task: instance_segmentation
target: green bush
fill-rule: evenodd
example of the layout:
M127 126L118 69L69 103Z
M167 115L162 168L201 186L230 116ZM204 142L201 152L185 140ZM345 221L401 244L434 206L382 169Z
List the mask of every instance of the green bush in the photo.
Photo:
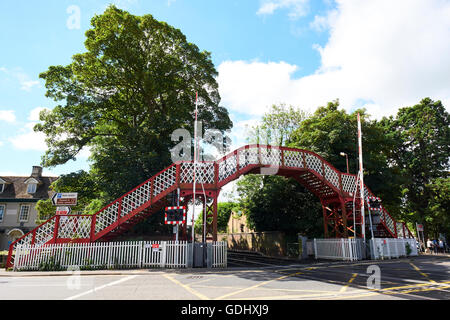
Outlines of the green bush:
M410 255L412 251L411 247L409 243L406 243L405 246L407 256L408 256Z
M59 261L56 261L55 257L53 256L51 257L45 261L43 261L39 264L38 269L40 271L61 271L65 269L61 266Z

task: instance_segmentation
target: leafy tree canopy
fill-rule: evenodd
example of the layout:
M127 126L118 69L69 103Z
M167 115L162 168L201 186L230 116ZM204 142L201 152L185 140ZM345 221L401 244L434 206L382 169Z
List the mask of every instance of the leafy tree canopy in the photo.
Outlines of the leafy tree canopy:
M238 203L230 202L218 202L217 223L217 231L223 233L227 232L227 225L229 220L232 213L240 210L240 207ZM196 220L195 221L195 232L200 235L202 231L203 219L203 213L204 212L200 211Z
M316 152L342 172L346 172L346 158L340 155L341 151L348 155L350 173L357 174L359 169L358 160L357 125L357 114L360 113L362 130L362 140L364 171L364 181L375 194L383 199L383 203L395 217L399 215L401 192L399 185L401 177L397 168L388 164L387 152L395 143L385 133L377 121L371 120L365 109L359 109L349 114L343 109L339 109L339 99L317 109L312 116L303 121L298 129L294 132L290 146L307 149Z
M383 118L380 125L391 142L387 151L389 165L398 168L402 178L401 185L403 203L402 204L402 214L404 218L411 221L424 223L426 234L429 228L435 230L439 229L439 219L433 218L440 205L436 207L437 203L441 203L436 196L444 189L445 183L441 178L447 178L450 162L450 116L440 101L434 101L429 98L425 98L416 105L399 109L396 117Z
M155 20L151 15L136 16L110 5L103 14L94 16L91 21L92 28L86 31L85 52L74 55L70 64L66 66L52 66L39 76L45 80L46 96L59 103L52 111L40 112L41 123L35 126L35 131L45 133L48 149L42 159L43 166L52 167L76 158L81 149L90 147L92 167L89 173L95 181L95 186L110 199L116 198L171 163L169 150L175 144L171 140L171 133L178 128L192 128L196 90L198 94L199 117L205 129L213 128L223 132L232 126L227 110L219 105L220 98L216 79L217 73L211 60L211 53L200 50L195 44L189 43L182 32L166 23Z

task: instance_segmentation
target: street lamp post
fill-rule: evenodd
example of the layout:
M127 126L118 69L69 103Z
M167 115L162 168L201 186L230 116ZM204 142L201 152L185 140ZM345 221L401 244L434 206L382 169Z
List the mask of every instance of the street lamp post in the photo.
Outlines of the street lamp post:
M340 152L340 154L341 156L345 156L346 158L347 172L348 175L349 173L349 168L348 159L348 155L346 153L342 152Z

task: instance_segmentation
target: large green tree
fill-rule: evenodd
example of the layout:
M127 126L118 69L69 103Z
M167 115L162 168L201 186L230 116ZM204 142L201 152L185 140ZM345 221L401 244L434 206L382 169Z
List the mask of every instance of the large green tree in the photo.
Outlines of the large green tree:
M282 103L277 105L276 104L272 105L268 111L263 115L261 123L253 126L248 134L247 140L251 143L257 143L271 145L284 146L291 143L292 135L299 128L302 121L308 117L308 114L304 111L291 105L288 106Z
M350 173L354 174L358 173L357 115L359 112L361 116L363 157L364 171L364 181L375 194L383 199L383 203L395 217L399 215L401 194L400 183L401 176L397 167L388 165L387 152L392 147L394 142L387 137L377 121L371 119L365 110L356 110L349 114L343 109L339 109L339 101L336 100L318 108L313 115L301 123L300 127L293 134L290 146L314 151L342 172L346 172L346 158L340 155L341 151L348 155Z
M196 92L198 92L199 119L203 122L203 129L213 128L223 132L232 126L227 110L219 105L220 99L216 78L217 74L209 52L199 50L197 46L189 42L181 31L163 22L155 20L151 15L136 16L110 5L103 14L94 16L91 21L92 27L86 33L86 52L73 55L71 64L64 66L52 66L39 76L45 80L46 96L59 103L54 109L40 114L41 123L35 126L35 130L45 134L48 148L41 162L46 168L59 165L75 158L83 148L90 148L91 169L89 173L96 182L96 187L105 194L105 199L111 200L148 178L171 163L170 149L174 146L170 136L174 130L180 128L192 128Z
M293 242L297 233L301 233L311 236L320 235L323 227L322 216L319 202L311 193L294 180L278 176L247 175L239 180L237 190L240 197L240 203L246 215L250 227L257 231L284 231ZM300 129L302 122L308 117L307 113L297 107L281 104L272 106L262 118L261 123L253 127L248 136L248 142L284 146L292 142L293 133Z
M430 198L426 212L425 220L428 227L428 235L437 238L441 234L447 234L449 237L450 229L450 177L445 178L438 178L432 181L427 187L430 193Z
M279 176L266 176L250 175L238 182L238 192L250 227L256 231L281 231L286 233L289 239L295 240L297 233L301 233L310 237L319 237L323 235L323 223L320 203L317 198L296 181Z
M447 177L450 161L450 116L440 101L434 101L429 98L424 98L420 103L410 107L401 108L395 117L385 118L379 123L391 142L388 154L390 166L397 167L400 171L402 178L401 188L403 197L402 212L403 218L410 221L424 223L426 232L439 229L438 225L441 220L432 218L436 213L433 209L437 190L446 190L441 188L437 189L436 183Z

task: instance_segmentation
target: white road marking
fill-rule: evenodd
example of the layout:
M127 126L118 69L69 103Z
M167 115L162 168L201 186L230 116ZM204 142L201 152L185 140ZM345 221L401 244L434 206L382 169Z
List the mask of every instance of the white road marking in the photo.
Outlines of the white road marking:
M115 281L109 283L95 288L79 294L69 297L63 300L73 300L83 296L100 290L104 288L118 284L132 279L138 276L139 275L132 275L125 278Z

